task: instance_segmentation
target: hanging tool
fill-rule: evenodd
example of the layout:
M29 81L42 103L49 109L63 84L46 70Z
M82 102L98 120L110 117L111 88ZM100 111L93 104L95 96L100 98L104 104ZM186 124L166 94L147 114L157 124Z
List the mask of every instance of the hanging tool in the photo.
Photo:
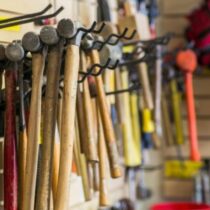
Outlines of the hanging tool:
M18 67L18 63L23 59L24 55L24 51L21 45L17 42L13 42L7 46L5 52L6 56L10 62L6 69L5 75L6 93L6 100L5 123L4 158L4 208L8 210L18 210L18 179L17 150L16 127L16 110L15 105L16 79Z
M39 146L40 133L41 121L41 110L42 84L43 72L45 67L45 63L46 53L47 52L46 47L42 47L42 45L39 36L32 32L28 32L23 36L22 42L24 49L32 53L32 87L30 111L29 115L28 134L27 154L25 174L25 181L23 199L23 210L33 210L34 208L35 196L35 192L37 173L38 156Z
M58 24L57 30L60 36L68 40L65 59L64 82L64 86L62 114L61 140L61 149L60 164L58 182L57 191L54 209L59 210L68 209L68 204L69 188L71 171L70 169L72 164L73 146L74 127L74 123L76 103L76 98L77 82L79 70L79 48L82 37L93 30L95 28L86 29L82 28L75 22L73 22L69 19L62 19Z
M45 109L44 107L43 126L43 136L42 151L40 165L40 175L39 182L37 188L37 192L36 205L35 209L39 209L48 210L50 203L51 184L52 176L52 162L54 147L55 132L56 120L57 106L59 90L58 85L59 87L59 79L61 66L61 62L63 53L64 45L64 40L59 40L59 38L55 28L48 26L43 27L40 33L40 38L43 43L49 47L47 59L48 61L46 68L47 79L45 95L44 99L44 103Z
M191 50L187 50L185 51L181 51L177 54L176 61L177 64L181 71L185 72L185 77L186 97L187 104L188 118L188 131L190 142L190 156L191 160L195 161L199 161L201 159L198 147L197 132L196 117L194 101L193 88L193 83L192 79L193 79L192 75L193 73L196 69L197 65L197 61L196 54Z

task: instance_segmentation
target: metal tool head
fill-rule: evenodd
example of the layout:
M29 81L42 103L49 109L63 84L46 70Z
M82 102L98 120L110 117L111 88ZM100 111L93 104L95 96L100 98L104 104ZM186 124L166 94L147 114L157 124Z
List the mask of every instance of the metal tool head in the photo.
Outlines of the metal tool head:
M75 23L76 22L71 21L73 20L67 19L63 19L59 21L57 28L58 34L62 37L68 39L72 38L76 33L77 31L77 27Z
M6 56L5 53L5 49L4 45L0 45L0 61L5 60Z
M43 43L49 45L54 45L58 43L59 39L59 37L57 31L54 27L50 26L46 26L42 28L40 32L40 38Z
M102 65L107 62L107 58L111 58L112 59L110 64L113 65L116 61L120 61L121 60L123 55L122 56L122 51L120 46L118 45L113 46L109 45L105 45L107 46L104 46L102 50L100 52L100 60Z
M90 50L92 47L94 40L95 40L93 35L91 34L87 34L83 40L82 39L81 45L82 49L86 51L86 50Z
M25 34L22 39L22 44L24 49L31 52L37 52L41 47L41 42L39 36L33 32L29 32Z
M25 55L24 50L20 43L16 42L12 42L14 43L11 43L6 47L5 54L8 59L13 62L17 62L23 59L24 55Z

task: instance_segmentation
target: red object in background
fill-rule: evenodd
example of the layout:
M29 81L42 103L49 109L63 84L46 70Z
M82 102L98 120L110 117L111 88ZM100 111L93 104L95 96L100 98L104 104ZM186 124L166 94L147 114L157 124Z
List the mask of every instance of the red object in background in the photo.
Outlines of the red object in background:
M197 58L195 53L191 50L187 50L185 51L181 51L177 54L176 61L177 66L185 73L185 78L186 98L187 105L188 121L188 131L190 143L190 156L191 160L196 161L200 161L200 155L198 147L197 130L196 116L195 109L194 99L193 86L193 73L196 69L197 65Z
M209 206L205 204L188 203L164 203L162 204L157 204L151 207L151 210L210 210L210 206Z
M5 121L6 119L5 127L5 131L4 152L4 209L7 210L17 210L18 206L17 205L18 194L17 189L17 156L16 143L17 145L16 138L16 129L15 108L15 95L16 85L15 87L16 81L15 77L16 75L14 69L7 69L5 74L6 92L6 102Z

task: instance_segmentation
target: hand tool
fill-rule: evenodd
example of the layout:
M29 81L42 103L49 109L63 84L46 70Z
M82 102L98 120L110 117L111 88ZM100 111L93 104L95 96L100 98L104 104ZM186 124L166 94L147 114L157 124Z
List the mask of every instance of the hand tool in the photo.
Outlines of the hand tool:
M55 28L49 26L43 27L40 33L40 38L43 43L49 47L47 59L48 61L46 69L47 79L45 95L44 99L44 103L45 109L44 107L43 126L43 138L41 158L40 165L40 175L39 182L37 186L37 195L35 209L39 210L40 209L45 210L49 210L50 200L50 194L52 175L52 161L54 148L55 132L56 119L58 96L59 92L59 79L61 66L61 62L63 53L64 45L64 40L59 40L59 38Z
M63 104L62 111L62 115L61 138L61 147L60 164L58 182L56 198L54 206L54 210L67 210L68 206L69 196L69 190L71 170L72 163L73 147L73 140L75 124L74 122L75 118L76 100L76 96L77 84L79 68L79 48L82 36L84 33L81 31L77 31L78 27L75 22L73 22L69 19L62 19L58 24L57 30L60 36L66 39L70 40L67 45L65 58L64 81Z
M108 109L105 93L103 88L103 84L101 76L99 76L95 78L96 84L97 96L98 104L99 104L102 121L104 132L106 144L108 151L109 160L111 169L111 175L114 179L121 176L121 169L119 165L118 164L118 153L117 148L114 131L113 128L110 115ZM98 50L91 50L89 53L90 58L92 63L100 63L99 55L97 51ZM96 73L98 68L97 67L95 71Z
M118 25L120 33L124 27L128 26L130 27L131 26L138 30L138 32L134 38L135 39L139 40L140 37L142 39L140 31L142 31L143 30L139 28L142 28L146 30L144 31L148 31L148 27L145 23L143 26L137 23L139 22L139 21L136 16L132 14L132 11L130 3L127 0L125 3L125 17L120 17ZM142 85L143 92L143 96L145 101L145 108L151 109L151 111L154 107L152 95L151 91L149 78L148 75L148 71L146 63L141 63L137 65L139 76L140 82ZM149 38L147 35L146 39Z
M91 102L91 98L87 80L86 79L83 83L83 98L84 120L86 127L87 134L86 141L86 155L87 161L96 162L98 161L98 157L96 144L96 140L94 134L94 129L93 122L94 124L93 117L93 110ZM81 52L81 69L83 72L87 72L87 68L85 55L84 52ZM81 104L80 105L81 107Z
M4 208L8 210L18 210L18 175L17 154L17 150L16 127L16 110L15 105L16 79L18 67L18 62L22 60L24 56L24 51L21 45L17 42L13 42L7 46L5 52L6 56L11 63L9 65L6 69L5 76L6 100L5 123L4 158Z
M177 54L176 59L177 66L185 73L185 78L186 98L187 103L188 121L188 131L190 142L190 156L191 160L195 161L199 161L201 157L199 152L198 145L197 135L196 118L195 107L194 103L193 86L192 82L193 83L192 79L193 79L192 75L193 73L196 69L197 65L197 61L196 54L191 50L187 50L185 51L181 51Z
M32 90L30 110L29 118L28 131L27 157L26 159L25 180L24 190L23 197L23 210L34 210L35 194L35 190L37 174L38 155L39 145L40 134L41 120L41 111L42 83L43 73L45 65L46 50L45 46L42 50L42 48L39 36L31 32L27 32L24 36L22 40L23 47L28 51L32 52Z

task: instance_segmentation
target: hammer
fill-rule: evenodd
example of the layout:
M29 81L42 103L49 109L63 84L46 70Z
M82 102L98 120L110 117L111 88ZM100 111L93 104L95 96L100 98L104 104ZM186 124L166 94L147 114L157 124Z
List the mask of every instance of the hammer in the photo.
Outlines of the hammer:
M64 40L59 40L57 32L55 28L49 26L43 27L40 33L40 38L43 43L49 47L47 59L48 61L46 69L47 79L46 89L45 96L45 105L43 123L43 134L42 155L40 165L40 175L39 182L37 188L36 209L48 210L50 205L50 194L52 174L52 162L54 147L56 118L58 97L60 69L61 69L61 61L63 53L64 44ZM53 192L54 194L57 192Z
M38 155L40 131L41 115L41 100L42 92L41 94L42 86L42 81L43 73L45 65L46 49L41 47L42 45L39 36L32 32L27 32L24 36L22 40L23 47L28 51L32 53L32 90L30 110L28 129L28 139L29 139L27 147L27 154L25 174L25 181L23 197L23 205L22 210L34 210L35 195L35 191L37 172Z
M58 182L56 197L54 208L56 210L65 210L68 208L69 192L69 188L71 171L73 151L74 137L75 120L76 104L76 96L78 75L79 69L79 48L81 40L83 34L81 31L77 33L78 25L76 22L73 22L69 19L62 19L58 24L57 30L60 36L65 39L69 39L66 49L65 63L64 76L64 86L63 99L62 116L61 139L61 147L60 164Z
M4 154L4 208L10 210L18 210L18 186L17 155L17 151L16 144L17 146L16 131L16 113L15 102L16 80L16 75L18 66L17 62L21 61L24 56L24 51L21 45L17 42L13 42L7 46L5 52L7 59L11 62L7 68L5 73L6 93L6 100L5 123L6 121L5 128Z

